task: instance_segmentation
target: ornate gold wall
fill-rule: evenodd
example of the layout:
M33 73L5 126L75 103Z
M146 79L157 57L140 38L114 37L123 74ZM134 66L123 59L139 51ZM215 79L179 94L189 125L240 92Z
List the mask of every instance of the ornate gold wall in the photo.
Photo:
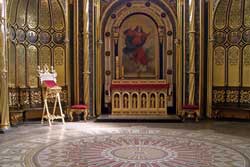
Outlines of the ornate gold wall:
M213 34L214 40L213 44L212 77L212 106L215 110L222 107L224 108L228 107L229 110L232 110L232 106L237 114L237 109L243 109L250 106L250 81L249 77L250 71L250 12L250 0L221 0L214 3L214 7Z
M42 102L41 92L36 70L38 65L42 66L46 64L50 66L54 66L57 73L57 82L61 87L62 85L64 90L63 97L63 101L67 101L67 91L69 67L67 41L67 10L67 1L63 0L9 0L7 6L8 39L8 71L9 101L10 107L16 106L17 104L27 108L35 106L36 104L40 106Z
M8 42L9 48L9 87L19 87L23 88L28 87L38 87L38 82L36 72L37 66L46 64L55 66L55 68L58 74L58 83L63 86L66 85L66 60L65 35L66 31L65 16L65 1L51 0L34 0L30 1L26 0L10 0L8 3L8 20L9 38Z

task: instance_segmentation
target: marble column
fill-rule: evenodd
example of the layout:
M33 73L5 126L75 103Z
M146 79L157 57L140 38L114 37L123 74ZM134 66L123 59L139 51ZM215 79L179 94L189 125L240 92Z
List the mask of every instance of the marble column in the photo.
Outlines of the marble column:
M0 81L0 105L1 125L1 129L7 129L9 126L10 125L9 120L9 115L8 96L8 88L7 65L7 57L6 42L7 44L6 35L7 37L6 30L7 25L6 22L6 0L0 0L0 16L1 14L0 23L0 76L1 80Z
M189 45L190 45L189 50L189 99L188 103L193 105L195 102L194 103L195 91L195 0L189 0L189 40L190 38Z

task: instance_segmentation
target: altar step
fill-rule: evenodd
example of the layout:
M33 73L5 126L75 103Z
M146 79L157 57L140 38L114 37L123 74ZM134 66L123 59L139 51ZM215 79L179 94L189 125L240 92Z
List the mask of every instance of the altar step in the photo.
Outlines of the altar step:
M170 122L181 122L181 119L176 115L157 116L141 115L108 115L102 114L104 115L100 115L96 120L96 122Z

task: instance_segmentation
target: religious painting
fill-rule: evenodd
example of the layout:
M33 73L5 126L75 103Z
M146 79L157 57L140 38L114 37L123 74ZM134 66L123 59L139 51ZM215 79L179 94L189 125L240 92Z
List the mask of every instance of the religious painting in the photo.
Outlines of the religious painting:
M119 46L118 44L119 49L120 69L122 77L126 79L138 79L153 78L157 78L159 70L159 44L157 27L154 22L151 18L145 15L141 14L136 14L127 18L123 23L120 29Z

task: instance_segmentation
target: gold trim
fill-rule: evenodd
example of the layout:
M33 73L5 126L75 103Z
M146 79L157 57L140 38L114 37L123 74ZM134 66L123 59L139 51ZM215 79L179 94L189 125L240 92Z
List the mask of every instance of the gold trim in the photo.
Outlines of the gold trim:
M203 110L204 103L203 105L204 91L204 73L204 41L204 10L205 12L204 5L204 0L201 0L200 3L200 35L199 40L200 38L200 52L199 61L200 67L199 65L200 70L199 75L199 111L201 116L204 111Z
M195 87L195 6L196 8L195 0L189 0L189 33L190 31L189 36L189 71L189 99L188 103L194 105Z
M213 21L214 17L213 14L214 14L213 10L214 0L210 0L209 2L208 0L208 5L209 17L208 22L209 22L208 26L209 24L208 37L209 35L208 52L208 58L207 75L207 115L210 119L212 115L212 88L213 78L212 74L213 64L212 66L213 60L213 41L214 43L213 34Z
M70 24L70 17L69 10L70 0L66 0L66 12L65 16L66 28L66 36L65 40L66 52L66 84L68 87L67 93L68 95L68 102L70 106L71 103L71 90L70 73L70 45L69 41L70 31L69 22Z
M88 10L89 0L85 0L83 4L83 23L84 25L83 30L84 44L83 49L84 47L84 70L83 74L84 84L84 104L89 105L89 92L90 94L89 87L89 74L90 76L89 67L89 34L88 30L89 20Z
M182 101L183 96L182 89L182 76L183 78L182 69L183 71L182 62L183 58L182 57L183 43L185 42L181 39L183 39L183 34L182 30L183 22L182 18L183 16L183 0L178 0L177 11L178 24L177 24L176 49L176 85L176 107L177 115L181 115L182 104L183 100Z
M96 115L100 115L101 114L102 100L102 61L101 52L103 41L102 43L101 36L100 17L100 13L101 7L100 0L97 0L96 5L96 32L97 36L96 37L97 41L96 50L97 54L96 59Z
M1 128L5 128L6 129L8 128L10 124L9 115L8 94L8 73L7 68L8 70L7 63L7 58L6 56L8 55L6 47L7 41L7 34L6 36L7 28L7 23L5 18L6 16L6 2L7 1L3 0L0 7L2 12L3 10L4 12L4 13L1 17L1 23L3 27L3 29L1 29L1 38L0 40L2 53L0 56L0 79L1 77L0 84L0 103L1 109L0 107L1 125L0 123Z
M79 104L79 56L78 58L79 52L79 42L78 44L79 38L79 21L78 23L79 16L79 12L78 5L79 7L78 0L76 0L76 2L72 4L74 4L74 36L74 61L75 59L74 66L75 64L74 73L74 102L75 104Z

